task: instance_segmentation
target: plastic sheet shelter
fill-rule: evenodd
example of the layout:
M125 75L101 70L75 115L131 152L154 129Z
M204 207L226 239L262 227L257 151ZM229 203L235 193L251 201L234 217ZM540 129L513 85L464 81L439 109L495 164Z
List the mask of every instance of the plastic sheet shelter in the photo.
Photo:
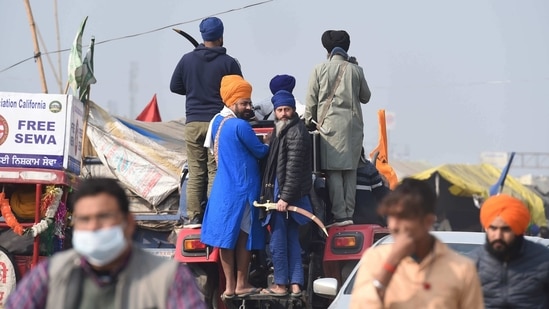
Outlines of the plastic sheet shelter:
M149 203L154 208L158 206L172 193L178 191L182 166L186 159L185 150L185 144L183 140L184 122L176 121L150 123L114 117L91 101L87 135L98 157L106 168L131 191Z
M500 170L488 164L475 165L455 164L448 164L426 170L411 177L418 179L428 181L436 191L438 196L437 207L438 215L445 214L449 220L453 230L470 231L481 231L481 226L479 220L479 206L472 197L483 200L489 197L489 187L496 182L501 174ZM545 212L542 199L536 194L513 177L508 175L502 192L520 199L528 206L533 222L539 226L546 226Z

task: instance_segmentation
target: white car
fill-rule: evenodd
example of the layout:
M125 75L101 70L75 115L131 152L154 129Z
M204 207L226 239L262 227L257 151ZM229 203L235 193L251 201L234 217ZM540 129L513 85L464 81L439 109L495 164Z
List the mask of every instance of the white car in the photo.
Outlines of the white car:
M313 290L317 295L330 298L335 297L328 309L349 308L351 295L356 275L360 264L357 264L347 279L343 284L338 294L337 280L333 278L324 278L318 279L313 282ZM484 245L486 238L485 233L477 232L440 232L434 231L432 234L455 251L465 255L479 247ZM391 235L388 235L376 242L372 247L394 243ZM549 248L549 239L544 239L537 237L532 237L526 236L526 239L543 244Z

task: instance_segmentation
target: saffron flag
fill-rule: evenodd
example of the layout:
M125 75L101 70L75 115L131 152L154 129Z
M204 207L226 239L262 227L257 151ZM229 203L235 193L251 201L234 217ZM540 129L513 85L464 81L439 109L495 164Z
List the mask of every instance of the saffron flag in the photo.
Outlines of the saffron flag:
M147 122L161 122L161 118L158 106L156 93L151 100L144 109L137 117L136 120Z
M497 182L494 184L489 188L489 192L490 196L496 195L502 192L506 178L513 160L516 152L512 152L510 155L509 159L500 176Z
M379 130L379 141L377 147L370 153L370 157L374 157L377 152L377 156L375 162L373 162L375 166L381 175L383 175L388 182L391 189L394 189L398 183L398 179L396 174L392 167L390 166L388 156L388 148L387 135L385 115L385 110L378 110Z

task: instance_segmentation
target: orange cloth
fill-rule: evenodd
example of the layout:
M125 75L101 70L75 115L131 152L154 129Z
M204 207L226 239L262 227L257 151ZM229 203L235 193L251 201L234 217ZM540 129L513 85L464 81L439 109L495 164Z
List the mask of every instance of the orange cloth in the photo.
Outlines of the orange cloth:
M249 99L251 98L252 88L251 84L238 75L226 75L221 79L220 93L222 100L228 108L235 104L237 100L244 98Z
M498 216L502 218L504 222L510 226L514 234L518 235L522 235L525 233L530 221L530 214L526 205L520 200L505 194L498 194L500 195L493 196L487 199L482 205L480 209L480 220L484 228L487 229L490 225Z
M381 109L382 110L378 110L379 132L379 139L378 146L370 153L370 157L374 156L375 152L379 152L379 155L377 157L376 162L372 162L375 166L381 175L383 175L387 180L391 189L395 189L398 183L398 179L396 173L388 161L388 145L387 138L386 123L385 110Z

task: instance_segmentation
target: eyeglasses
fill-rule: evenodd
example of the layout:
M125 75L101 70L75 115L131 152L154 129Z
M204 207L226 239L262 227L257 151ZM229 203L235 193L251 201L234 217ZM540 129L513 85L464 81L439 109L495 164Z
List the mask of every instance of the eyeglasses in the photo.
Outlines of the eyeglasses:
M72 221L72 226L82 227L87 226L91 223L95 221L98 225L103 226L112 225L116 223L117 219L120 215L120 212L107 212L101 213L95 215L85 216L74 216L73 214Z
M255 109L254 108L252 101L243 101L245 102L240 102L236 104L242 107L248 107L248 105L251 109Z

